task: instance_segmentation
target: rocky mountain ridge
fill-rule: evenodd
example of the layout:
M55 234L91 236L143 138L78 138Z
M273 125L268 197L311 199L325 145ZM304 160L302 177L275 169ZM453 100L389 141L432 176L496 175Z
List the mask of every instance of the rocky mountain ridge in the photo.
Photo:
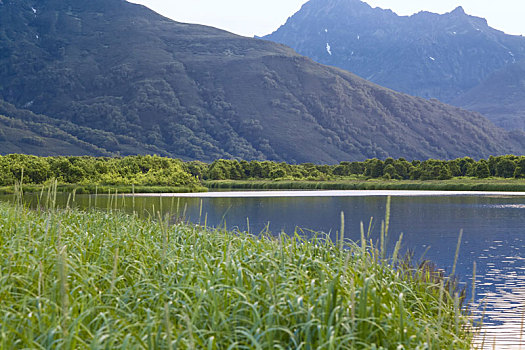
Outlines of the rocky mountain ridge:
M448 103L456 103L462 95L482 83L493 73L508 65L525 59L525 38L506 34L490 27L485 19L467 15L461 6L444 15L422 12L409 16L399 16L392 11L375 8L359 0L310 0L279 29L264 38L290 46L299 53L324 64L340 67L378 84L409 94L426 98L435 98ZM461 106L469 105L459 102Z

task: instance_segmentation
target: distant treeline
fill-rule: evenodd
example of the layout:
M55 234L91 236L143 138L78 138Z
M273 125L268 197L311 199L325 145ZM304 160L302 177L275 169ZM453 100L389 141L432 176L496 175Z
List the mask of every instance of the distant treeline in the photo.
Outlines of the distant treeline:
M191 162L185 163L186 169L193 175L205 180L237 180L260 179L305 180L326 180L352 177L361 178L376 178L406 180L444 180L456 177L463 177L486 178L491 177L514 178L525 178L525 156L504 155L476 161L469 157L446 161L431 159L424 161L415 160L410 162L402 158L398 159L389 158L382 160L375 158L360 162L344 162L334 165L317 165L309 163L294 165L265 161L254 161L218 160L209 165L201 162Z
M201 180L247 180L254 179L277 180L314 180L321 181L348 178L362 179L373 178L408 180L444 180L456 177L486 178L490 177L513 178L525 178L525 156L516 156L510 155L491 157L477 161L468 157L445 161L431 159L424 161L415 160L410 162L404 159L371 159L360 162L344 162L334 165L319 165L308 163L295 165L266 161L217 160L210 164L198 161L184 162L180 160L156 156L130 156L117 158L103 157L38 157L29 155L13 154L0 157L0 186L12 185L21 180L27 184L41 184L53 179L66 184L92 184L115 185L198 186Z
M0 156L0 185L11 185L21 181L25 184L42 184L52 179L56 179L59 183L70 184L139 185L186 187L199 186L199 181L186 170L182 161L158 156L129 156L120 158L100 157L41 157L17 154Z

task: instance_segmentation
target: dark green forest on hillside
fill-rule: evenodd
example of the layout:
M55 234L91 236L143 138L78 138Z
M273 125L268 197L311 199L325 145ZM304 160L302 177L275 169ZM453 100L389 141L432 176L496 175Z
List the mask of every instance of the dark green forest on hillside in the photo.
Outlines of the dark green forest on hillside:
M157 156L130 156L117 158L103 157L39 157L30 155L13 154L0 157L0 186L12 186L21 181L25 184L44 184L56 179L61 184L133 185L152 186L174 186L197 187L204 180L269 180L273 181L296 180L323 181L345 179L429 180L446 180L456 177L466 177L482 179L491 177L504 178L525 178L525 156L515 156L511 155L491 157L477 161L469 157L447 161L431 159L425 161L388 158L384 160L375 158L360 162L343 162L333 165L319 165L308 163L296 165L266 161L217 160L210 164L198 161L184 162L180 160Z
M108 131L98 130L91 127L78 125L71 122L57 119L44 115L34 113L25 109L20 109L0 99L0 149L2 154L24 153L45 156L63 155L122 156L133 154L157 154L165 156L170 155L153 145L142 143L133 138L114 131Z

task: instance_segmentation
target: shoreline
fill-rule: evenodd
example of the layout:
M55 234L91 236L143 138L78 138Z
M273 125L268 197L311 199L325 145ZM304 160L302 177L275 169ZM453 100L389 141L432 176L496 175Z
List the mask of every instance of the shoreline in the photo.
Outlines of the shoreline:
M318 181L289 181L243 180L211 180L203 181L201 184L211 190L303 190L407 190L412 191L416 190L421 191L471 191L494 192L525 192L525 180L521 179L515 179L493 178L483 180L472 178L455 178L448 180L428 180L424 181L416 180L379 180L375 179L363 180L353 180L349 179Z
M264 191L233 191L211 192L177 193L146 193L124 194L122 196L159 197L174 197L197 198L258 198L281 197L338 197L393 196L397 197L410 196L500 196L525 197L525 192L484 191L443 191L421 190L268 190Z
M353 196L371 196L390 195L394 196L441 195L492 195L525 196L525 179L513 180L497 178L482 180L459 178L450 180L437 180L421 181L407 180L379 181L375 180L351 181L262 181L228 180L212 181L206 180L197 185L189 186L133 185L61 184L56 185L56 191L60 193L95 194L134 194L157 195L161 193L171 196L176 192L179 196L196 197L204 197L227 196L223 193L235 192L237 196L249 197L260 191L266 194L257 196L280 196L271 193L280 192L289 193L285 196L310 196L313 191L315 196L349 196L353 193ZM24 184L22 189L24 193L46 192L53 184ZM20 190L13 186L0 186L0 194L13 194ZM240 195L246 191L251 195ZM223 195L216 195L217 191Z

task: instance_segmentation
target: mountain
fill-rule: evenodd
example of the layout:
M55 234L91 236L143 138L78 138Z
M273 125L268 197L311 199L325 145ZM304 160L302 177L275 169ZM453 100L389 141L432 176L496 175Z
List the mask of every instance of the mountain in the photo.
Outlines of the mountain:
M267 41L241 37L210 27L178 23L163 17L144 7L120 0L1 0L0 5L0 99L5 110L0 112L4 117L22 123L16 128L26 133L26 139L39 137L32 148L8 136L3 138L24 152L56 153L116 154L153 153L186 159L212 160L220 157L298 162L331 163L344 160L360 160L371 157L452 158L464 156L485 157L491 154L523 153L525 146L524 134L506 132L496 127L480 115L432 101L401 94L368 82L348 72L319 64L283 45ZM71 151L57 139L76 145ZM0 124L5 136L13 132ZM42 134L48 125L49 133Z
M113 156L137 154L150 154L169 155L160 149L150 145L145 145L138 142L131 137L113 134L113 133L77 125L67 121L51 118L44 115L37 115L28 110L19 109L4 101L0 100L0 154L21 153L27 153L40 156L71 155Z
M310 0L279 29L264 38L290 46L299 53L321 63L343 68L380 85L413 95L428 98L436 98L445 102L452 102L456 97L480 84L492 73L508 64L525 58L525 37L509 35L489 27L485 19L467 15L461 7L442 15L426 12L422 12L409 16L399 16L389 10L374 8L359 0Z
M491 119L497 125L506 129L513 129L525 131L525 61L521 61L515 63L506 65L501 69L491 74L487 79L477 86L456 98L453 102L455 105L479 112Z

